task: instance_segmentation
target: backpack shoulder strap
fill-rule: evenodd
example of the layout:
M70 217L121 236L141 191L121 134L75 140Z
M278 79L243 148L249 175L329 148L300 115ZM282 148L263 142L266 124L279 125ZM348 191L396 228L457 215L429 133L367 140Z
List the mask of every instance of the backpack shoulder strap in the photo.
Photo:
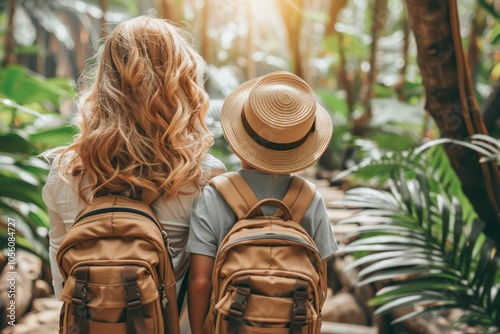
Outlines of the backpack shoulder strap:
M157 191L155 192L148 189L142 189L141 193L141 197L140 200L150 206L161 196L161 193Z
M209 184L213 186L221 195L237 216L239 220L242 220L251 209L258 201L254 193L242 176L235 172L228 172L215 177L210 180Z
M147 189L144 188L139 190L140 192L139 200L145 203L149 206L151 206L161 195L161 193L157 191L154 191ZM103 189L101 189L96 193L95 197L99 197L109 195L120 195L120 193L112 193L107 191Z
M282 200L286 204L290 210L292 214L292 219L299 224L311 203L315 195L316 191L316 186L315 184L300 177L296 176L292 176L289 187Z

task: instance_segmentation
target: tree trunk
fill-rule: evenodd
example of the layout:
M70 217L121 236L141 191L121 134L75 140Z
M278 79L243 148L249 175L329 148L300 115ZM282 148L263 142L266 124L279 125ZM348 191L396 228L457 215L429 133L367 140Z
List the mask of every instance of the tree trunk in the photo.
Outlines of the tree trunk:
M476 5L476 14L473 19L471 23L471 27L468 39L469 39L469 44L467 54L467 60L468 66L470 70L472 78L477 77L477 66L481 56L481 52L478 41L484 30L486 25L486 17L485 13L481 11L481 7L478 2Z
M8 18L7 31L5 35L5 41L4 58L2 64L3 68L4 67L11 63L15 63L15 55L14 50L16 43L13 33L14 29L14 18L16 6L16 0L10 0L8 7Z
M347 4L347 0L335 0L337 1L332 1L329 12L329 20L327 24L325 26L325 36L331 35L331 34L335 32L335 24L336 24L338 20L338 16L340 12L345 6Z
M359 117L350 119L351 125L350 133L355 137L366 137L369 124L372 118L371 100L373 93L373 87L376 82L377 66L377 44L387 20L387 0L376 0L372 2L371 13L371 28L370 28L372 40L369 48L370 52L369 59L369 70L366 75L362 75L362 84L359 96L359 102L363 107L364 111ZM354 147L348 147L343 153L343 157L341 166L343 169L347 168L347 162L351 159L354 152ZM352 117L352 113L348 116Z
M287 33L291 58L294 74L304 79L305 75L302 61L300 45L300 34L303 24L304 19L303 15L304 8L304 4L303 0L279 0L278 3L280 12L284 21Z
M180 20L180 14L176 5L174 1L172 0L159 0L159 5L160 17L164 19L167 19L174 22L179 22ZM208 3L208 1L205 1L205 7Z
M246 42L247 46L246 50L247 66L247 81L256 77L256 68L254 60L253 62L254 44L254 28L255 30L252 8L250 2L246 1L245 4L245 8L247 15L249 27L248 32L248 36Z
M415 35L418 53L417 61L421 72L426 93L426 109L434 119L441 132L442 137L464 140L474 134L488 134L476 102L468 68L465 60L460 38L457 8L456 0L405 0L407 6L410 26ZM448 145L445 149L450 161L462 184L462 188L482 220L486 222L485 233L494 239L497 245L500 246L499 196L500 174L498 168L494 163L486 164L480 164L478 155L469 149Z
M404 35L403 39L402 54L403 59L404 63L400 70L400 80L396 88L396 92L399 100L404 102L407 100L404 94L404 88L406 80L406 75L408 64L408 54L410 43L410 29L408 24L408 20L407 16L405 12L402 12L401 24Z
M101 21L101 37L103 37L107 36L106 25L106 13L108 9L108 4L107 0L99 0L99 4L103 13L103 14Z

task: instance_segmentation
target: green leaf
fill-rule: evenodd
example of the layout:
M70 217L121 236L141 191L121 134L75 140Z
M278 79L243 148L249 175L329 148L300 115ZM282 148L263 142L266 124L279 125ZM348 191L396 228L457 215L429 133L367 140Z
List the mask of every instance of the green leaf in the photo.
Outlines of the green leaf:
M484 223L476 218L471 226L471 230L468 236L465 244L461 252L460 256L459 261L464 277L468 277L472 259L472 255L473 251L476 241L480 235L484 227Z
M453 294L467 295L468 289L466 285L455 284L454 282L450 283L433 277L427 278L420 278L417 280L412 280L399 284L392 285L385 287L378 291L376 296L370 299L369 305L373 306L377 306L385 304L390 301L398 299L403 295L419 294L420 292L427 291L453 291ZM451 301L455 298L451 297Z
M352 217L346 218L339 221L338 220L338 224L353 224L351 223L360 224L366 224L366 223L370 224L377 223L391 224L412 225L416 225L412 222L394 218L390 217L383 217L364 215L357 215Z
M449 309L457 308L457 304L453 301L449 302L441 301L438 305L434 305L428 306L421 310L417 310L406 314L391 321L391 325L394 325L414 318L426 314L437 311L441 312L446 310Z
M423 222L423 216L422 197L422 192L420 188L420 184L414 180L409 180L408 183L408 188L410 193L411 199L411 201L413 205L414 213L416 216L417 221L418 221L423 228Z
M52 84L50 81L42 77L33 74L29 76L26 68L16 65L10 65L6 70L4 76L5 82L1 88L6 97L13 100L22 105L34 102L39 103L49 101L58 106L61 98L64 97L71 98L72 94L61 88L57 85Z
M461 239L463 231L462 208L457 198L453 197L452 199L454 208L455 216L455 220L453 226L453 237L452 254L451 252L452 258L452 263L456 263L457 252L461 243Z
M428 183L426 178L422 173L418 173L417 172L416 177L421 189L423 202L422 204L425 209L426 216L425 217L425 221L427 228L427 232L430 236L432 230L431 207L430 191ZM424 227L424 221L422 216L421 222L423 227Z
M446 266L446 262L442 260L440 262L435 256L432 260L429 258L423 258L415 257L411 258L407 257L402 257L398 258L393 258L379 261L379 262L370 265L363 269L359 271L358 275L361 277L368 275L381 270L392 269L398 269L398 268L411 266L411 267L415 268L415 273L418 273L420 267L433 268L440 269L444 266Z
M48 254L48 249L37 247L36 248L33 242L21 236L16 235L16 248L25 250L29 252L42 259L46 265L49 265ZM0 229L0 240L3 245L7 245L9 236L5 230Z
M489 40L490 44L496 45L500 45L500 25L496 25L488 32L487 39ZM481 2L485 2L485 0L478 0Z
M482 285L482 293L480 298L486 303L484 303L487 307L487 309L491 310L492 289L496 279L499 273L500 261L500 257L496 256L488 262L488 264L484 271L484 274L479 283ZM500 309L497 309L497 312L500 312Z
M61 146L65 146L72 142L74 136L77 132L75 128L69 125L43 130L29 134L30 141L39 147L39 152L45 148Z
M323 90L317 90L316 93L326 105L329 110L333 113L338 113L342 115L347 118L348 114L348 107L345 98L337 97L336 92Z
M471 144L475 145L484 149L489 152L488 153L486 156L490 156L491 155L500 153L500 149L497 147L488 143L484 142L481 140L471 140Z
M357 284L361 286L369 284L380 281L385 281L395 279L400 279L407 276L414 275L418 275L422 277L428 276L432 272L429 270L425 270L425 268L419 267L402 267L404 268L399 268L395 270L385 270L381 271L376 274L364 279ZM434 275L440 272L438 270L433 270L432 273Z
M14 52L18 55L38 55L45 56L46 54L46 49L38 45L34 45L26 46L22 45L18 45L14 48Z
M14 199L23 202L32 203L42 208L46 206L44 203L41 196L41 189L39 186L31 184L23 180L18 178L9 177L4 175L0 175L0 184L2 184L2 187L0 187L0 197L4 197Z
M413 157L417 157L425 151L435 146L437 146L445 144L453 144L466 147L486 156L490 153L486 150L473 144L463 141L446 138L440 138L442 139L437 139L430 141L425 144L421 145L419 148L414 151L413 156Z
M492 260L492 255L494 256L496 250L493 250L495 245L493 241L487 238L481 248L480 251L479 261L474 273L473 278L471 282L472 286L479 284L480 288L482 286L478 283L481 283L483 279L485 274L485 270ZM478 289L475 290L479 293Z
M395 180L394 184L400 195L407 209L410 216L414 215L413 214L413 207L411 199L406 180L402 171L402 169L399 169L398 171L394 173L393 180Z
M37 235L37 227L43 227L49 230L50 226L47 214L41 209L36 206L25 203L8 200L4 198L0 198L0 212L4 216L17 216L21 218L21 221L25 222L27 227L31 230L32 234ZM22 233L21 230L17 232ZM22 205L25 208L21 208Z
M27 107L16 103L11 100L3 98L0 98L0 104L4 105L10 109L10 108L21 111L29 115L42 119L46 117L47 116L43 114L36 110Z
M383 245L371 244L369 245L352 246L350 245L339 248L338 252L341 253L349 253L361 251L377 252L382 251L397 251L410 249L410 247L403 245Z
M424 293L421 293L417 295L408 296L397 299L390 302L378 308L374 313L375 316L383 315L404 307L412 306L416 306L424 304L435 304L441 302L442 294L433 292L428 292Z
M487 142L494 146L498 149L500 149L500 140L494 138L490 136L482 134L475 134L471 136L471 140L479 140ZM500 25L498 26L497 26L499 29L500 30Z
M409 246L423 247L430 246L429 242L425 240L417 240L412 238L400 236L382 235L380 236L370 237L356 240L350 243L349 246L366 245L374 245L393 244L397 244Z
M495 322L500 328L500 289L497 289L495 298L491 304L491 310L496 310Z
M31 153L32 148L30 143L27 137L24 132L18 131L14 131L7 133L0 133L0 142L2 142L2 152L13 153Z
M439 194L437 196L438 203L438 207L440 208L442 220L442 228L441 243L440 248L441 246L441 250L444 254L450 227L450 211L448 205L449 205L446 201L444 197Z
M409 227L402 221L405 226L383 225L373 225L361 226L357 228L353 231L345 234L341 240L349 239L355 236L371 232L382 232L389 233L402 236L408 236L416 238L422 240L426 240L427 236L422 232L416 229L411 226ZM383 221L387 224L390 224L393 220L390 218ZM365 222L362 218L361 220L352 219L352 222Z
M362 257L354 261L345 267L343 271L347 271L362 265L373 262L388 259L397 259L395 260L404 259L404 260L409 259L417 258L424 259L431 259L433 258L437 260L437 262L441 262L443 260L438 256L442 255L440 253L435 251L429 250L418 250L413 248L401 251L388 251L365 255Z

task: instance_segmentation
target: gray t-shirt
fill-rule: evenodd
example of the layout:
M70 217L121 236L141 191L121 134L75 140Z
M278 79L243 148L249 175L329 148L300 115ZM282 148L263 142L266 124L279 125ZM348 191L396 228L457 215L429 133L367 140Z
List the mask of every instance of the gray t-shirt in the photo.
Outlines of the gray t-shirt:
M195 205L190 218L190 228L187 246L187 252L215 257L219 244L237 221L237 217L219 193L212 186L208 185L203 188L202 193ZM315 242L322 258L324 259L330 256L338 249L324 202L320 194L317 191L300 224ZM273 198L282 199L287 190L291 178L290 174L275 175L267 174L256 170L241 169L237 172L245 179L259 200L266 198ZM263 211L264 215L272 215L277 209L270 207L264 207Z

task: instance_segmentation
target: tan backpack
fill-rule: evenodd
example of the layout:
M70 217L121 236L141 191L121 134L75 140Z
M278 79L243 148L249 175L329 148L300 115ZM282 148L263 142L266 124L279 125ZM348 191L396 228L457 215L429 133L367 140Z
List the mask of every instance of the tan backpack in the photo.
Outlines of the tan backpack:
M271 199L258 200L246 181L237 173L231 172L213 178L210 182L219 192L238 217L238 221L219 245L212 276L213 288L210 309L204 327L206 333L229 334L241 333L256 334L320 333L321 325L321 310L326 294L326 268L313 240L299 224L315 194L315 185L294 175L283 200ZM280 210L273 216L263 216L260 208L264 206L273 206Z
M77 333L82 334L147 334L180 333L179 326L175 278L170 256L169 238L150 207L156 198L145 191L142 202L122 196L113 196L109 195L96 197L92 203L78 214L73 225L65 237L57 253L57 262L64 279L64 286L61 298L64 302L61 314L60 333L67 334Z

